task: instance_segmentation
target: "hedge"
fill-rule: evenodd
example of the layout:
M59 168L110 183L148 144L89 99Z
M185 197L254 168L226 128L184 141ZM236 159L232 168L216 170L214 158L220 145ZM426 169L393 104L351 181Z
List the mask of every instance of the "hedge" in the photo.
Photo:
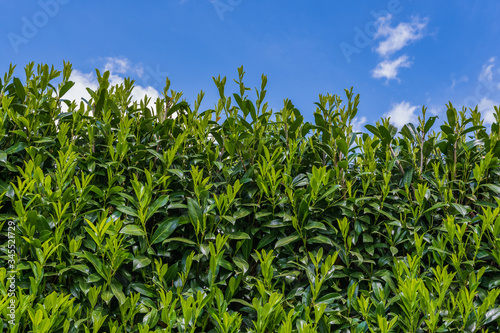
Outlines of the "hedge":
M313 124L286 98L280 111L271 110L265 101L267 76L253 98L244 82L243 67L239 68L235 94L226 94L226 78L213 77L220 96L213 109L200 111L203 91L192 105L181 99L183 94L170 89L168 77L161 99L132 101L133 80L127 79L120 85L110 86L108 73L96 72L100 87L88 90L91 100L69 101L63 97L75 84L70 80L71 64L65 62L62 72L46 65L27 64L23 81L15 76L12 64L0 84L0 222L3 242L0 270L2 329L12 332L454 332L498 332L500 328L500 181L500 110L495 107L494 122L486 127L477 108L458 110L449 102L440 127L424 106L416 124L409 123L399 130L387 118L365 127L365 133L352 130L360 99L350 88L343 96L324 94L314 106Z

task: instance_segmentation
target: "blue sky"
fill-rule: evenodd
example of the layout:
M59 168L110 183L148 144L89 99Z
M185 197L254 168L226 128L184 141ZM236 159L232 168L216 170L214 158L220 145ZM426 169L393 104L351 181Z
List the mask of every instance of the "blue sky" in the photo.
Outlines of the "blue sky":
M500 105L500 3L494 0L478 1L420 1L412 0L357 1L221 0L104 1L52 0L28 1L0 1L3 14L0 23L0 72L6 72L10 63L17 64L16 76L24 77L23 67L29 62L53 64L60 70L64 60L71 62L74 69L72 80L77 83L67 96L77 99L86 94L84 87L96 85L94 68L111 70L112 83L119 83L125 76L136 80L136 96L154 96L163 90L166 75L172 82L171 89L182 91L187 101L192 105L200 89L206 93L202 109L212 108L219 97L211 76L227 76L226 92L236 92L237 67L244 65L246 86L259 87L261 74L267 74L267 101L274 112L280 110L284 98L289 98L305 117L306 121L312 121L319 93L344 95L344 89L353 86L361 101L356 121L358 129L364 124L373 124L382 117L389 116L396 126L415 121L423 105L443 120L447 101L451 101L457 108L479 106L487 125L493 121L493 105ZM250 92L250 97L255 99L255 92Z

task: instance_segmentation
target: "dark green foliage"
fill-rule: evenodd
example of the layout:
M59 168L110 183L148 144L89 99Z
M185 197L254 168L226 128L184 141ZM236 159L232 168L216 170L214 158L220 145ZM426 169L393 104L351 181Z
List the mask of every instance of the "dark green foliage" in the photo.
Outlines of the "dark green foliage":
M307 123L289 99L274 115L265 102L265 75L255 101L247 96L243 68L239 68L238 93L225 94L226 78L213 78L220 94L214 110L199 111L202 92L192 108L167 82L162 99L131 102L132 80L115 87L108 84L109 73L97 74L100 85L88 101L73 103L63 98L71 86L71 65L65 63L60 84L53 83L62 73L46 66L27 65L25 85L9 71L0 83L0 223L5 244L8 225L15 225L15 253L10 258L7 246L2 247L0 283L3 329L13 332L361 332L498 332L500 328L500 180L500 112L496 108L495 121L487 130L477 109L457 112L450 102L440 133L431 131L437 117L428 118L424 107L418 124L408 124L399 131L385 119L366 127L369 133L353 133L352 125L360 98L349 89L343 102L338 95L320 95L312 123ZM8 325L8 260L16 261L16 327Z

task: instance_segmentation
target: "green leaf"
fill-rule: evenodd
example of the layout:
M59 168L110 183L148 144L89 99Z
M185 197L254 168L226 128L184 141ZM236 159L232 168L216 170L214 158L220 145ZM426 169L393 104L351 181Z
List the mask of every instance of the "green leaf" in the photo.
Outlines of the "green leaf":
M275 245L275 249L276 248L288 245L300 239L300 236L296 233L278 240Z
M236 219L231 216L225 215L221 217L223 219L229 222L234 225L235 225L236 221Z
M233 214L233 218L235 219L239 219L244 217L252 213L252 211L248 209L242 208L238 210Z
M89 274L89 269L87 265L80 264L76 264L78 265L73 265L68 267L77 270L86 274Z
M450 203L450 207L451 206L457 210L457 212L463 216L465 216L467 214L467 210L465 206L458 204L454 203Z
M456 120L456 110L450 108L450 109L447 110L447 112L448 124L452 127L454 127Z
M72 265L64 268L58 271L58 274L62 275L62 274L73 269L77 270L87 275L91 274L90 273L89 267L87 265L79 264L77 265Z
M124 189L123 187L119 186L115 186L111 188L107 191L108 195L112 195L113 194L122 192Z
M356 328L355 333L363 333L368 331L368 325L366 321L362 321L364 322L359 323Z
M412 131L409 128L407 124L405 125L404 125L400 132L403 136L410 140L410 141L415 142L416 140L415 136L414 136Z
M462 135L466 135L466 134L474 131L483 129L486 127L482 126L479 126L479 125L477 126L472 126L469 128L465 129L462 133Z
M244 274L248 271L249 267L249 266L248 262L241 258L237 257L234 257L232 258L235 265L242 270L243 274Z
M68 81L63 85L59 91L59 98L62 98L65 94L65 93L76 83L72 81Z
M182 170L176 169L168 169L167 171L175 175L181 179L185 178L184 177L184 174Z
M13 133L22 137L27 140L28 138L27 134L22 130L12 130L11 133Z
M229 239L241 240L246 239L251 239L249 235L247 233L243 232L227 232L227 235Z
M130 289L134 289L135 290L141 294L147 297L150 297L156 299L158 296L150 289L144 284L140 283L130 283L129 286Z
M450 135L454 133L453 129L449 126L445 125L441 125L440 127L443 132L447 135Z
M104 195L103 191L96 186L94 185L90 185L88 188L88 190L93 192L100 198L102 198Z
M432 116L434 117L430 117L425 124L424 128L424 132L427 133L431 128L435 122L435 120L439 117L435 116Z
M339 137L336 141L337 145L342 153L344 157L346 157L348 153L348 146L344 139L340 138Z
M243 111L244 115L248 114L248 111L246 110L246 106L243 102L241 98L238 94L234 93L233 96L233 97L237 104L239 108Z
M22 142L18 142L16 143L5 150L5 152L7 155L16 153L22 150L28 146L26 143Z
M141 236L145 236L144 230L139 227L139 226L132 224L128 224L121 229L120 233L130 235Z
M148 208L148 212L147 214L146 221L150 219L161 207L165 206L169 199L169 196L167 195L162 195Z
M55 142L54 138L48 137L42 137L41 139L33 141L33 142L38 144L47 143L55 143Z
M405 171L402 181L403 183L403 185L410 187L410 186L412 182L414 169L413 167L408 170Z
M318 235L318 236L310 238L308 238L307 242L313 244L315 243L326 244L333 246L334 245L331 239L323 235Z
M302 200L299 207L299 212L298 217L301 222L305 221L305 220L309 214L309 208L310 208L307 200L306 199L302 199Z
M366 244L365 246L365 250L371 255L369 256L373 256L374 254L374 248L373 244Z
M447 207L449 205L445 203L437 203L435 204L431 207L424 211L423 214L426 214L427 212L431 212L438 209L443 207Z
M15 77L13 80L14 85L16 92L17 97L18 97L23 103L26 97L25 89L20 79Z
M84 256L94 267L99 275L105 279L107 279L107 275L104 273L103 266L100 260L93 254L89 252L85 251L84 252Z
M135 217L138 217L137 211L134 209L130 207L126 206L118 206L115 208L121 212L127 215Z
M271 211L261 210L259 210L259 211L255 213L255 218L258 219L262 219L260 218L265 217L271 215L272 213Z
M165 221L158 225L158 226L153 235L151 242L151 244L155 244L164 241L167 237L171 235L178 225L179 221L179 217L171 217Z
M220 266L228 270L229 271L233 271L234 269L233 265L228 261L222 258L220 262Z
M323 296L316 301L317 304L324 303L331 304L336 300L338 300L342 298L342 295L338 293L330 293Z
M173 202L175 203L171 203L167 208L167 210L170 209L186 209L187 207L187 205L177 202Z
M185 238L177 237L173 237L175 238L169 238L164 241L163 241L162 245L163 244L174 241L179 242L181 242L192 245L196 245L196 242L193 241Z
M327 197L330 197L333 192L334 192L342 186L338 185L334 185L327 190L318 200L319 201Z
M323 127L325 125L325 121L323 116L319 113L314 113L315 123L318 127L319 126Z
M122 288L115 283L111 283L110 287L113 294L118 300L120 304L121 305L125 304L126 298L122 290Z
M256 249L258 250L274 241L276 239L276 235L272 234L267 234L263 237L261 239L258 244Z
M151 262L151 260L147 257L143 256L139 256L139 257L134 258L133 263L133 270L135 270L148 266Z
M147 151L153 155L165 165L167 165L167 163L161 154L160 154L154 150L152 149L147 149Z
M249 303L248 302L241 299L234 298L230 300L229 303L239 303L247 307L252 308L253 308L253 305Z
M363 233L363 242L365 243L369 243L373 242L373 237L368 233Z
M483 184L479 187L485 187L489 189L495 193L496 194L500 194L500 186L492 184Z
M185 110L189 109L189 105L186 101L182 101L178 103L171 107L167 113L167 118L169 117L177 111L180 110Z
M102 89L101 88L99 97L95 105L95 114L98 118L100 114L106 100L107 93L107 89Z
M492 309L487 312L486 313L484 319L484 325L488 324L496 320L500 317L500 308L497 307L497 308Z
M202 211L198 203L195 199L191 198L187 198L188 213L191 220L191 221L194 225L198 225L203 219Z
M326 230L326 228L324 224L320 222L308 222L304 227L304 229L308 230L315 229Z
M450 255L451 257L452 253L451 252L443 250L439 248L437 248L433 246L429 246L428 249L431 250L436 251L443 254Z
M367 129L376 136L376 137L381 138L380 133L378 129L372 125L368 125L370 124L366 125L365 126L366 130Z
M168 267L168 269L164 277L165 282L168 283L169 283L177 277L178 273L178 263L176 263Z

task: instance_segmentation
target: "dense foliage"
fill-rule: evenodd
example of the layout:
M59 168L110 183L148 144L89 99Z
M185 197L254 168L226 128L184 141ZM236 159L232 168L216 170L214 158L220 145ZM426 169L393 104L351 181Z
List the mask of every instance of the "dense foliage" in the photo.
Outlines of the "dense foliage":
M126 79L122 85L110 86L107 73L97 73L99 89L88 90L92 99L77 103L63 99L73 84L69 79L72 65L65 63L62 73L46 65L27 65L24 83L9 70L0 83L0 221L3 242L0 273L2 324L10 332L496 332L500 331L500 185L500 111L495 109L495 122L487 129L477 109L457 111L450 102L438 134L433 129L437 117L427 117L424 107L417 123L404 126L399 132L387 119L365 127L370 133L354 133L352 126L360 97L347 90L344 102L338 95L320 95L312 123L307 123L289 99L274 115L265 102L266 76L254 99L249 99L240 67L236 93L228 96L225 91L226 78L213 78L221 97L211 110L199 111L203 92L192 106L181 100L181 93L170 91L168 78L162 99L131 102L133 81ZM9 325L9 265L15 265L15 326Z

